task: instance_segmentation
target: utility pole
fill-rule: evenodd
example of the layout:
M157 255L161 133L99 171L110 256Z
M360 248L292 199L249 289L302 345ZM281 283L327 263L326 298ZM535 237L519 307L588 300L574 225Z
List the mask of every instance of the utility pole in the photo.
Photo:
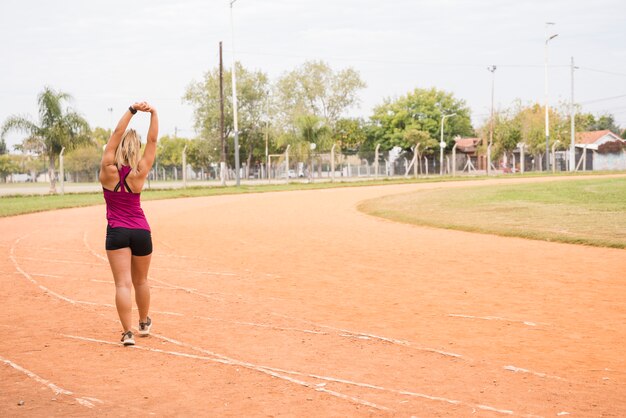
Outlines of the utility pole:
M573 172L575 169L575 117L574 94L574 71L576 67L574 65L574 59L575 58L571 57L571 100L570 105L571 133L570 146L569 167L569 171Z
M548 91L548 42L558 36L558 34L548 36L548 27L556 24L553 22L546 22L545 27L545 41L544 52L545 74L545 134L546 140L545 155L546 171L549 171L550 167L549 136L549 114Z
M491 113L490 130L490 134L489 143L487 149L487 175L490 175L491 167L491 150L493 142L494 124L494 99L495 77L495 72L497 66L493 65L487 68L492 74L492 78L491 101Z
M219 58L220 62L219 67L220 100L220 129L221 147L220 170L221 185L225 187L226 173L226 153L225 149L224 126L224 108L223 85L223 72L222 49L222 43L220 40L219 45Z
M231 20L232 49L232 92L233 110L234 132L234 142L235 162L236 184L238 187L240 184L240 175L239 171L240 165L239 159L238 128L237 101L236 80L236 68L235 53L234 34L233 11L233 5L236 0L230 0Z

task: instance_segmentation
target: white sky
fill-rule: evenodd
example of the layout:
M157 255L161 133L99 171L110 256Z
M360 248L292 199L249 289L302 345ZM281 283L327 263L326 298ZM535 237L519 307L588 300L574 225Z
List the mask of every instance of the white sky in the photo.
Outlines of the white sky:
M578 103L617 96L623 97L583 105L586 112L613 112L619 124L626 128L626 2L622 0L465 0L398 1L340 0L237 0L234 6L236 56L247 68L265 71L273 80L309 59L323 59L336 69L354 67L369 86L361 92L361 107L350 112L350 116L370 116L372 108L385 98L402 95L414 88L434 87L452 92L471 106L475 126L489 114L491 78L486 66L496 64L495 106L508 107L514 99L543 102L545 21L557 22L552 31L560 35L549 43L549 87L551 104L570 98L570 56L576 60L575 95ZM179 136L193 137L192 108L180 101L187 85L218 64L218 41L223 40L225 65L230 65L232 53L229 0L185 0L85 1L1 0L0 11L0 124L11 114L36 116L36 97L45 85L70 93L75 99L73 106L94 126L110 127L131 102L148 99L160 110L161 134L172 134L177 126ZM142 130L147 128L147 117L136 119L135 126ZM10 135L7 140L11 148L24 135Z

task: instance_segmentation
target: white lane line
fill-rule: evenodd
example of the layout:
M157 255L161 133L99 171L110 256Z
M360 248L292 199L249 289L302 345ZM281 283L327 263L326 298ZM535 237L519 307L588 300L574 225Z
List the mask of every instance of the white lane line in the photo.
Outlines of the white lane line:
M159 289L172 290L176 290L171 286L160 286L150 284L150 289ZM114 284L114 281L112 280L104 280L94 279L90 279L91 282L103 283L110 284L108 285Z
M79 397L73 397L74 393L66 389L60 387L50 381L43 378L31 371L1 356L0 357L0 361L25 374L30 378L43 385L47 387L51 390L57 395L63 395L72 397L80 404L89 408L93 408L95 406L92 401L103 403L104 402L95 398Z
M43 262L63 264L73 264L93 266L97 266L99 267L103 265L94 263L77 261L69 260L65 260L49 259L30 257L25 256L21 256L19 257L15 257L24 260L28 260L32 261Z
M550 375L540 372L536 372L526 369L517 367L510 365L502 367L506 370L518 373L525 373L534 375L539 377L546 378L554 379L563 381L567 380L558 376Z
M244 367L282 379L293 382L318 391L326 393L332 396L338 397L381 410L393 411L389 408L360 399L329 390L303 381L299 381L280 374L273 370L280 370L265 366L260 366L237 360L188 344L157 334L151 334L156 337L174 344L192 349L192 350L202 352L239 366ZM449 403L462 402L438 397L428 397L429 395L419 394L407 391L402 391L402 394L424 397L433 400L441 400ZM27 273L20 269L16 261L14 260L17 269L30 280L37 284ZM383 337L376 336L369 334L360 334L378 338L382 338L387 341L398 342L403 340L395 340ZM55 293L54 295L73 304L76 302ZM20 238L14 244L11 249L11 257L15 246L19 242ZM495 408L491 408L495 412L502 411ZM298 372L290 372L297 375L303 375ZM340 331L351 333L351 331L342 330ZM372 384L364 387L374 387ZM333 328L326 326L321 326L327 328ZM319 375L318 379L322 378Z
M56 278L63 278L63 276L53 275L48 274L44 274L30 273L33 276L41 277Z
M302 319L300 319L272 312L273 315L306 323L317 327L341 332L340 336L361 339L372 339L412 348L416 350L434 353L445 356L457 358L466 358L460 354L455 353L422 346L417 346L409 341L396 339L363 332L347 330L326 325L318 324L314 322Z
M328 333L319 331L302 329L295 328L289 327L281 327L268 324L257 323L240 321L232 321L219 318L209 317L194 316L193 318L202 320L220 322L225 322L240 325L272 329L276 330L285 331L294 331L298 332L314 334L323 335L328 335Z
M489 320L496 321L502 321L516 323L520 323L525 325L534 327L540 325L549 326L550 324L531 321L518 320L507 318L495 316L476 316L461 314L448 314L448 316L453 317L463 318L470 319Z
M187 273L204 274L208 275L227 276L236 276L238 275L234 273L222 272L209 271L187 270L188 269L182 270L177 268L157 267L150 267L153 269L170 271L174 271Z
M174 289L182 290L188 293L192 293L197 294L208 299L220 301L222 300L213 296L204 294L196 291L196 289L179 286L171 283L156 279L154 277L148 276L149 280L159 283L163 285L172 287ZM100 259L108 263L108 259L95 251L90 247L87 241L87 234L85 230L83 237L83 242L85 246L91 254Z
M81 305L100 306L112 308L116 307L111 304L102 303L78 300L72 299L62 295L40 284L28 273L21 268L14 256L14 250L15 246L23 237L15 241L15 245L11 248L9 257L12 261L17 271L23 275L27 279L45 292L59 299L74 305L77 304ZM159 311L152 309L151 311L156 313L177 316L184 316L183 314L174 312L164 311Z
M323 388L326 384L318 384L314 385L304 381L289 378L283 375L291 375L310 378L353 386L381 391L455 405L486 410L503 414L512 415L513 411L480 404L467 403L459 400L425 394L412 391L392 389L376 385L314 374L311 374L254 364L234 359L157 334L152 335L165 341L209 355L210 357L163 350L139 346L131 346L134 348L163 353L196 359L211 361L229 365L236 365L264 373L312 388L319 391L329 392ZM67 337L119 346L119 344L111 342L76 336L63 335ZM338 392L333 392L332 395L362 403L363 399L348 397ZM378 407L373 405L367 405L369 406Z
M268 375L283 380L321 392L326 393L332 396L377 409L392 412L393 410L387 407L370 402L363 399L354 397L326 389L308 382L292 378L273 371L272 369L233 359L213 353L196 347L192 350L204 352L212 357L202 356L141 346L131 346L131 348L161 353L177 356L214 362L226 365L233 365L242 367ZM62 334L65 337L106 344L120 346L116 343L90 338ZM160 335L152 334L152 335L180 346L192 346Z

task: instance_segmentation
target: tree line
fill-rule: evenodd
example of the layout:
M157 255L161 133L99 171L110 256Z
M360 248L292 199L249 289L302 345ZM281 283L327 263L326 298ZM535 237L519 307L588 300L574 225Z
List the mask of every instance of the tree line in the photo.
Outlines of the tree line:
M313 153L327 153L334 144L343 153L371 152L378 144L382 152L397 147L408 150L420 142L420 151L427 155L439 152L443 115L456 115L445 120L443 136L448 151L453 146L455 136L482 138L481 147L485 147L490 130L490 120L475 128L471 122L471 111L464 100L455 97L452 93L434 88L416 88L399 97L384 99L367 119L346 116L359 104L359 92L367 86L354 68L335 70L323 61L309 61L281 76L273 83L263 71L247 69L236 62L240 153L248 168L265 163L266 149L269 154L282 153L287 146L296 160L305 161ZM69 94L45 87L38 97L38 120L22 116L11 116L5 120L0 131L0 173L2 177L17 171L36 173L43 171L42 158L46 160L46 169L51 182L51 192L55 189L57 160L61 149L65 148L65 166L74 176L76 181L94 181L99 164L102 148L111 132L102 128L91 129L87 121L69 106L72 98ZM169 135L159 138L157 166L164 168L180 167L182 163L182 150L187 145L187 162L195 169L209 171L222 157L222 134L227 165L233 166L234 156L231 139L234 133L231 83L223 82L224 129L221 133L221 117L219 68L214 68L206 72L202 80L190 82L183 95L183 102L193 107L196 138L183 138ZM518 100L508 108L495 111L492 156L496 158L511 151L521 142L531 154L541 155L545 146L543 107L535 103L525 104ZM576 113L576 131L609 129L617 134L626 135L616 124L612 115L595 116L589 113ZM569 115L565 105L550 109L551 141L559 140L562 148L569 143ZM21 131L27 135L16 148L23 153L9 157L4 138L11 131ZM223 73L224 80L230 80L232 73L228 69Z

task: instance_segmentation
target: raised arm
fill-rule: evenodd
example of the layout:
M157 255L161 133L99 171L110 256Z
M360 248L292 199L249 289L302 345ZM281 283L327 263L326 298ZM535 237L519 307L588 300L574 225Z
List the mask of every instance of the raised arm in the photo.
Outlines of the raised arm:
M147 141L142 158L139 162L137 170L140 176L146 179L153 165L156 155L158 132L158 117L156 109L148 104L146 111L150 112L151 116L147 137Z
M115 153L117 148L121 141L122 137L128 126L128 125L134 114L131 110L132 107L135 111L140 110L145 111L147 108L147 103L143 102L137 102L129 107L122 116L113 132L112 133L110 138L106 145L101 163L102 168L115 164Z

